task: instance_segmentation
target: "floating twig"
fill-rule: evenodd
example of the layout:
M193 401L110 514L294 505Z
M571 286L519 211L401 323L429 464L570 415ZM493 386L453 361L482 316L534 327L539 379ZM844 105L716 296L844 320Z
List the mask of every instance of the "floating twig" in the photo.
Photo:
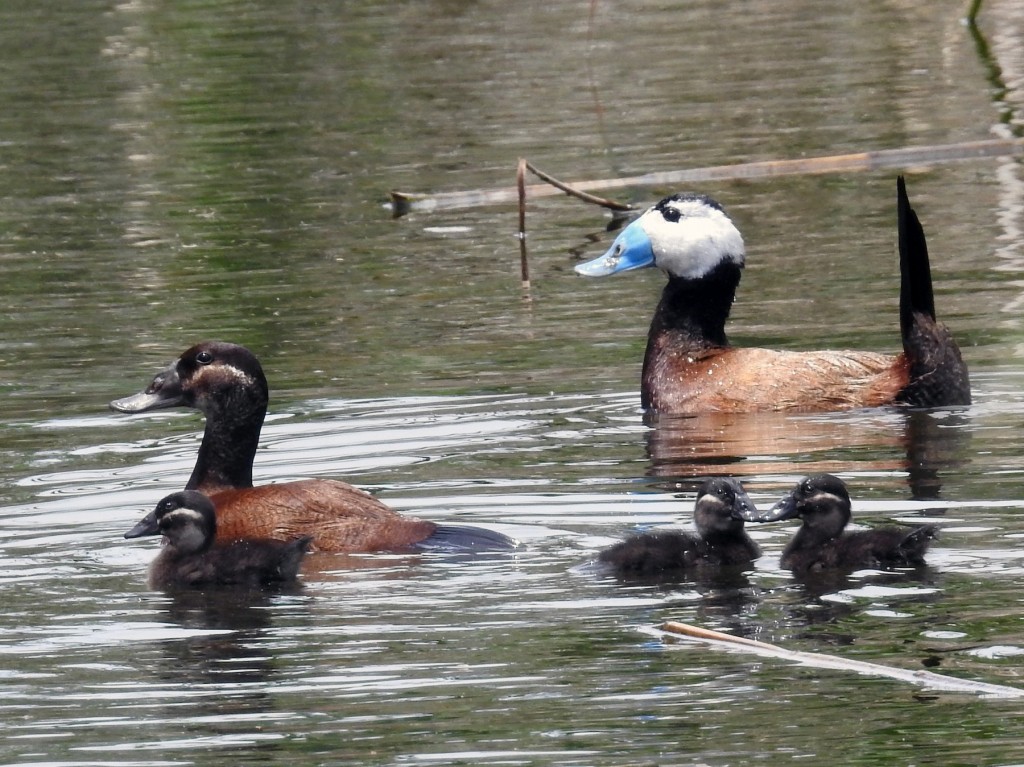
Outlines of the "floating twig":
M994 139L981 141L870 151L838 155L782 160L774 160L652 173L630 177L572 182L564 185L579 193L600 189L618 189L630 187L677 187L682 184L694 184L733 180L749 180L795 175L860 172L899 167L920 166L946 162L1019 155L1024 154L1024 139ZM391 192L392 208L397 216L411 209L425 211L507 204L518 199L518 189L497 188L427 195ZM527 185L524 192L532 198L552 196L567 192L565 188L543 184Z
M807 666L853 672L866 675L881 676L922 686L938 691L968 693L997 697L1012 698L1024 697L1024 689L956 678L921 670L915 671L816 653L789 650L779 646L673 621L669 621L659 627L662 632L694 638L711 644L743 647L761 656L782 658Z

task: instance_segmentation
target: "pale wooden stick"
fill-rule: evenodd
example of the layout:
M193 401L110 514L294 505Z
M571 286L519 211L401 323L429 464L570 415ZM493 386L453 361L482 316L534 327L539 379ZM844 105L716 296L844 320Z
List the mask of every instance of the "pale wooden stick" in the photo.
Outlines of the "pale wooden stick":
M1008 698L1024 697L1024 689L955 678L923 670L915 671L822 654L789 650L779 646L673 621L669 621L660 626L660 630L668 634L685 636L707 642L713 645L730 645L746 648L759 655L790 660L807 666L853 672L868 675L881 676L922 686L938 691L971 693L988 696Z
M650 186L675 188L684 184L697 184L742 179L772 178L781 176L870 171L891 168L919 166L974 159L1024 155L1024 139L994 139L952 144L870 151L840 155L784 160L776 160L651 173L632 177L574 182L562 185L582 194L590 190ZM411 209L424 211L506 204L518 198L518 189L498 188L428 195L392 192L392 207L397 216ZM567 190L545 184L526 186L526 193L533 197L555 196Z

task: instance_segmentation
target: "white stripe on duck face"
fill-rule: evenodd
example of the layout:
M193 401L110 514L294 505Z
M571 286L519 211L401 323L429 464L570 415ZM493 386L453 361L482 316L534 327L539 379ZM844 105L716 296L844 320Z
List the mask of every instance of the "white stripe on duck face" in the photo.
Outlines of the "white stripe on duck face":
M206 520L203 514L190 508L178 508L162 516L160 523L161 530L176 548L183 552L197 551L204 545L207 538L210 534Z
M695 280L704 277L720 264L730 261L741 267L744 265L745 249L742 236L729 217L710 199L698 196L677 196L663 200L643 214L640 221L650 241L655 258L655 265L671 276Z
M717 494L714 492L708 492L698 497L696 504L701 505L714 504L718 506L725 506L726 502Z
M219 361L217 364L198 368L193 380L200 381L204 378L211 377L222 384L226 382L233 382L242 387L247 387L255 384L255 378L245 371L229 363Z

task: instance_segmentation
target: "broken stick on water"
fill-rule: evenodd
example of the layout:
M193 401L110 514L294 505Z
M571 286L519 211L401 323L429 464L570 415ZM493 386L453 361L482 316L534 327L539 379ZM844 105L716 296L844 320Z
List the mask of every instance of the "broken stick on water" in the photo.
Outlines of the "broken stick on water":
M650 173L638 176L596 180L583 180L564 184L579 193L597 189L616 189L638 187L658 187L674 189L684 184L696 184L730 180L751 180L759 178L844 172L859 172L893 168L904 168L975 159L1024 155L1024 139L994 139L950 144L878 150L819 157L764 161ZM392 210L396 216L412 210L428 211L506 204L516 201L518 194L517 188L497 188L435 194L391 193ZM524 190L531 198L552 196L565 193L566 189L548 184L527 185Z
M786 659L807 666L853 672L865 675L881 676L925 687L935 691L969 693L992 697L1013 698L1024 697L1024 689L956 678L921 670L915 671L868 662L815 653L790 650L779 646L670 620L659 627L660 631L675 636L683 636L703 641L715 646L743 648L762 656Z

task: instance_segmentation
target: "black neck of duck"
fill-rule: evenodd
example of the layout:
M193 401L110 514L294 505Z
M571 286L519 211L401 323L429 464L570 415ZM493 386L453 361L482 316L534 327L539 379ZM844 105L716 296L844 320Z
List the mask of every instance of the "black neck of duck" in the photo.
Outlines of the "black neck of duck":
M676 375L680 367L679 357L686 355L698 356L711 349L729 347L725 326L741 275L741 267L730 262L721 264L705 277L698 279L671 277L665 287L650 327L642 373L641 396L642 405L646 410L652 406L652 399L664 377Z
M699 279L671 277L664 289L649 330L648 350L656 340L665 336L672 336L672 348L683 348L698 351L711 347L721 347L728 346L725 327L741 276L741 267L731 262L719 265L707 275Z
M206 418L206 427L194 469L186 488L213 492L220 489L252 487L252 466L267 408L267 398L264 393L251 390L233 391L230 397L204 410Z

